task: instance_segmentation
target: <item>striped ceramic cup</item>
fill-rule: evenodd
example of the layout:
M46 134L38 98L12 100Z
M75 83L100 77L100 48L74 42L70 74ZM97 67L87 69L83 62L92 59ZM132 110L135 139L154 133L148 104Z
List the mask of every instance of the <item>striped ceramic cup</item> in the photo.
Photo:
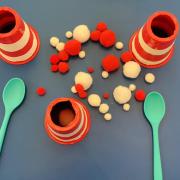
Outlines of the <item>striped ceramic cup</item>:
M83 140L87 134L90 128L90 115L88 110L86 106L81 102L80 101L73 98L57 98L50 103L47 108L45 116L45 120L44 125L45 125L45 129L49 137L54 141L61 144L73 144L79 142Z
M142 66L148 68L158 68L166 64L171 58L173 54L174 50L174 46L175 40L177 36L179 28L179 26L177 18L172 14L168 12L164 11L158 11L153 14L149 17L147 21L139 30L134 33L130 40L129 44L129 48L133 55L135 60Z
M9 7L0 7L0 59L1 59L10 64L12 64L16 65L28 63L30 61L34 59L38 52L39 51L40 43L39 37L37 31L31 26L25 22L17 12L13 9Z

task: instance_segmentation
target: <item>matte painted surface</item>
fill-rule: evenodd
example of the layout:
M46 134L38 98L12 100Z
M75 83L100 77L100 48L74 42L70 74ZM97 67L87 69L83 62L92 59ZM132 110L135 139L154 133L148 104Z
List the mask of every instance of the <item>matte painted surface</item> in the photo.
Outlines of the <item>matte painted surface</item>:
M50 101L57 97L66 96L73 96L70 91L75 73L81 70L86 70L86 67L91 66L95 67L94 78L94 85L89 92L98 92L102 95L105 90L111 92L117 84L127 85L132 82L136 84L138 87L143 88L148 92L152 90L160 91L165 98L167 106L167 113L161 125L160 132L160 139L162 162L164 174L164 180L179 180L180 176L179 166L180 168L180 145L179 141L180 133L179 106L180 73L179 69L180 65L180 39L178 38L176 42L176 46L177 50L171 62L166 67L155 70L144 70L139 78L135 81L128 81L122 75L121 70L115 73L107 80L101 79L100 65L100 61L109 51L119 56L120 53L114 48L110 50L105 50L97 44L90 42L84 46L87 56L84 60L76 60L74 59L70 62L71 70L68 75L63 76L49 72L49 54L56 52L49 44L49 38L53 35L58 35L60 39L65 40L65 32L72 29L76 25L83 23L87 23L92 30L98 21L103 20L117 33L118 39L123 41L125 45L124 51L127 49L129 38L136 28L142 25L150 14L157 10L166 10L174 12L180 20L180 10L179 12L180 1L158 0L90 0L33 0L29 1L19 0L14 1L10 0L3 0L0 5L7 5L16 9L23 17L28 22L35 26L39 32L41 39L41 48L38 58L29 64L17 67L0 62L0 93L2 93L5 83L14 76L18 76L24 79L27 86L27 93L25 101L19 109L13 113L6 138L2 155L0 158L0 180L98 180L152 180L152 136L150 127L143 114L141 103L136 103L134 98L131 103L131 109L129 113L123 112L122 108L114 102L112 98L110 100L110 107L113 118L112 122L105 122L101 114L95 109L90 108L92 119L92 127L87 137L82 143L72 146L65 146L56 144L49 139L46 134L43 127L44 119L44 114L46 107ZM156 76L156 83L151 85L146 85L143 79L146 72L153 72ZM47 95L43 97L38 97L35 92L37 86L44 86L47 90ZM0 101L0 114L2 120L4 111L2 101Z

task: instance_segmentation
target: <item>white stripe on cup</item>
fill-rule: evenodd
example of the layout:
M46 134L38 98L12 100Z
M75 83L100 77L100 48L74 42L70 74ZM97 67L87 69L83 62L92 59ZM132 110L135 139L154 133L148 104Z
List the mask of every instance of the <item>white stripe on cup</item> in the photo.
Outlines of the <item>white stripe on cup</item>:
M33 42L32 47L28 50L30 51L28 51L23 55L15 57L8 56L4 54L1 52L0 51L0 55L9 61L14 62L18 62L25 61L31 57L34 53L36 51L37 45L37 40L35 35L33 31L32 30L33 38Z
M153 61L155 62L148 60L147 60L140 56L140 54L136 51L135 44L135 36L132 42L132 51L135 57L142 63L146 65L156 65L161 63L165 61L171 53L171 52L164 58L162 60L158 61Z
M58 140L62 141L63 142L69 142L77 140L80 138L81 138L81 137L87 129L88 119L87 121L87 116L85 111L81 106L79 103L77 103L79 107L82 114L82 118L84 119L84 114L85 116L85 126L82 132L77 136L72 139L69 139L65 140L60 138L56 136L50 131L50 134L55 138Z
M30 36L30 30L27 24L24 22L25 29L23 34L21 38L17 41L11 44L6 44L0 43L0 49L1 49L8 52L15 52L23 48L28 43Z
M161 50L159 50L151 48L144 40L142 35L142 31L143 27L142 27L139 32L138 36L139 42L141 46L144 50L145 51L150 54L153 55L162 55L170 51L174 44L174 41L168 48Z

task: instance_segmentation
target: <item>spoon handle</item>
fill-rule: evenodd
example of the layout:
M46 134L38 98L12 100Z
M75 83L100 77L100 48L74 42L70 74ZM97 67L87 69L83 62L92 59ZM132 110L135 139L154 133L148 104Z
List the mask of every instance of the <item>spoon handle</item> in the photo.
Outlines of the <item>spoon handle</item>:
M2 150L2 149L5 136L7 127L8 125L9 120L10 116L11 113L6 112L3 120L2 123L0 130L0 154Z
M153 139L154 147L153 145L154 150L153 154L154 152L154 180L163 180L162 170L161 161L160 150L159 143L158 126L156 127L157 126L153 127Z

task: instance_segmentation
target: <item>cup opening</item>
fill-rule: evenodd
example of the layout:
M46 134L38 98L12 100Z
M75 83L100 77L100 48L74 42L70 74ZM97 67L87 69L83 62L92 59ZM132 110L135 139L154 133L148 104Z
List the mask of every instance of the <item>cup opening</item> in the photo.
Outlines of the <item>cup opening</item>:
M70 124L75 118L75 112L72 105L70 101L63 101L65 102L60 102L58 103L53 107L50 116L51 114L51 118L53 122L53 123L61 127L65 127L69 125L70 125Z
M11 32L15 27L16 25L16 19L13 13L12 13L8 11L3 10L1 11L0 12L0 33L3 34Z
M166 15L159 15L157 16L153 19L151 23L151 27L153 34L159 38L168 38L174 34L175 30L175 24L173 20L170 16Z

